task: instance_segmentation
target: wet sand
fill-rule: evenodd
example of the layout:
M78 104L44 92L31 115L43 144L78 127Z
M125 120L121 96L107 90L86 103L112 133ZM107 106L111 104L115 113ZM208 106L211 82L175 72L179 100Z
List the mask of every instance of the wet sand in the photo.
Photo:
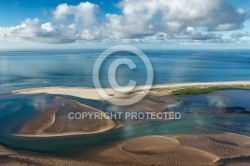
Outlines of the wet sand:
M72 160L49 155L27 152L10 150L0 146L1 151L0 155L1 165L25 165L29 164L53 166L54 165L65 165L69 164L78 165L149 165L169 165L174 166L185 165L189 166L214 165L229 165L233 163L232 165L248 165L250 160L250 147L248 144L250 138L245 136L231 133L218 133L220 134L197 135L169 136L163 136L155 135L136 138L121 142L111 147L106 148L93 154L86 159L84 157L79 161Z
M104 116L104 112L102 111L76 101L68 100L59 97L55 97L54 103L44 107L38 115L21 125L17 131L12 134L16 136L29 137L44 137L61 136L78 135L87 134L91 134L103 132L116 128L118 124L116 121L105 115L105 118L99 119L95 119L87 116L82 119L75 119L73 120L69 119L68 114L71 112L75 113L78 112L82 113L86 112L93 113L98 113L98 115Z
M191 135L166 136L162 135L155 135L140 137L120 142L115 145L103 149L92 154L86 158L83 157L80 161L72 160L71 159L37 153L26 152L10 150L0 146L0 155L1 165L62 165L169 165L173 166L186 165L194 166L207 165L249 165L250 161L250 137L237 134L220 132L215 134ZM74 101L68 101L61 98L56 98L57 106L53 105L47 107L44 113L23 125L15 135L18 136L36 136L40 137L60 136L82 134L91 134L97 132L103 132L116 128L118 123L110 119L104 123L103 128L99 128L102 122L92 121L81 122L70 127L69 122L65 119L66 113L70 110L77 110L77 108L88 111L101 111ZM166 107L163 105L167 95L170 95L173 90L191 87L236 86L249 86L250 82L240 82L195 83L160 85L152 87L154 88L164 88L164 91L153 91L149 93L148 100L143 100L139 103L126 108L134 109L140 111L163 111ZM102 100L99 96L95 89L81 88L52 87L46 88L39 88L22 90L11 92L15 94L33 94L42 93L68 95L84 98L98 100ZM80 126L89 126L88 130L78 127ZM115 96L123 97L128 95L119 94L115 94ZM171 98L170 104L177 102ZM159 100L153 99L159 97ZM137 93L145 93L143 91ZM67 107L63 109L59 107Z
M145 112L161 112L166 109L166 105L164 105L164 104L151 101L149 100L143 99L139 101L139 102L132 105L126 106L126 108L131 109L136 111Z
M71 136L91 134L99 133L118 128L125 127L125 125L118 119L112 119L108 116L101 110L96 109L87 105L77 102L78 101L64 99L60 97L54 97L54 100L52 104L45 105L43 108L38 108L39 114L30 119L13 131L12 135L18 137L50 137ZM164 104L151 101L144 99L133 105L127 106L128 111L151 112L162 112L167 108ZM84 113L98 113L98 115L101 115L101 119L97 118L90 117L89 115L83 118L79 119L74 119L72 120L68 118L70 112L77 113L77 112ZM132 120L135 123L140 123L148 121L146 120L144 121Z

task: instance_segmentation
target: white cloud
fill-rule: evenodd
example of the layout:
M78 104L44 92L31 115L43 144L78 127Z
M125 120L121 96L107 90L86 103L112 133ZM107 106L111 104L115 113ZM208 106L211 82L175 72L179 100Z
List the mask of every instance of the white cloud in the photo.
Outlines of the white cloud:
M177 34L168 33L168 34L164 32L160 32L154 35L155 36L150 39L155 40L168 40L172 39L191 40L201 40L199 41L205 40L209 40L222 39L222 35L220 34L209 32L202 30L198 30L197 28L191 27L187 27L186 29Z
M68 32L66 31L62 31L62 28L58 29L51 24L50 22L42 24L40 22L38 18L32 19L28 18L19 25L14 27L8 27L6 28L0 27L0 36L4 38L11 38L22 39L30 41L45 43L70 43L76 41L70 37L72 36L66 35L64 34Z
M74 16L76 22L81 22L83 23L85 27L95 26L98 22L98 21L95 14L99 11L99 6L89 2L82 2L78 5L74 6L66 4L66 3L58 5L54 12L53 13L54 18L57 20L64 20L69 16Z
M165 32L178 33L184 30L188 27L205 27L209 30L218 31L222 31L238 29L242 28L246 17L246 12L242 9L237 9L232 6L224 0L174 0L176 1L170 0L123 0L118 4L122 11L122 15L106 15L108 22L107 24L109 29L112 29L114 36L122 37L131 37L145 35L150 35L161 31Z
M217 34L215 33L209 32L202 30L198 30L197 28L191 27L187 27L184 31L180 32L181 33L174 38L177 38L184 39L201 40L208 40L221 39L222 37L222 35L221 34Z
M41 29L45 32L51 32L55 30L55 29L51 22L47 22L49 23L45 23L41 25Z
M121 0L117 7L121 9L121 15L117 14L107 13L104 20L100 20L96 15L100 10L98 5L88 2L82 2L75 6L64 3L57 6L53 12L53 18L50 22L42 23L37 19L27 19L17 26L9 27L0 27L0 37L7 39L19 39L37 42L52 43L70 43L78 41L88 41L92 40L99 41L105 41L109 40L118 41L130 41L141 42L144 40L172 40L196 40L203 41L208 40L212 41L214 40L219 41L223 40L221 35L216 31L226 31L230 30L241 29L248 14L243 9L234 7L225 0L138 0ZM71 19L73 16L74 20Z

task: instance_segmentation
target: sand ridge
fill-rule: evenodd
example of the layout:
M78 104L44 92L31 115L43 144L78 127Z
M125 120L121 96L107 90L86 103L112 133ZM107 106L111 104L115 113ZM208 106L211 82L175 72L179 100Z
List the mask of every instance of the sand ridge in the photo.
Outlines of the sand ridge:
M103 100L103 98L99 96L99 95L95 88L74 87L41 87L39 88L35 88L16 90L11 92L11 93L18 94L32 94L45 93L50 94L65 95L69 95L82 98L97 100ZM208 82L188 83L177 83L173 84L153 85L150 89L164 88L168 89L161 92L150 92L151 94L160 95L165 95L170 94L173 90L191 87L203 87L224 86L245 86L250 85L250 81L233 81L229 82ZM114 96L107 96L108 98L119 97L127 97L128 95L117 93L111 88L105 88L105 91L107 91L107 94L113 94L114 92ZM149 90L150 86L138 86L133 90L136 91L142 91L139 93L145 93ZM130 89L130 87L122 87L123 91L127 89Z
M116 128L118 124L115 120L113 120L109 117L101 119L93 119L87 116L83 119L74 119L72 120L68 118L68 112L94 112L104 114L102 111L76 101L64 99L59 97L55 97L54 103L44 107L40 114L21 125L17 131L13 133L14 136L29 137L41 137L64 136L76 135L87 134L91 134L103 132Z
M188 165L192 166L215 165L232 165L249 165L250 157L250 138L242 135L230 133L218 133L214 134L193 135L175 136L161 136L157 135L140 137L117 143L117 144L97 152L87 159L83 159L82 163L97 165L172 165L170 166ZM42 93L57 94L70 95L83 98L98 100L102 100L94 89L88 88L78 88L56 87L50 87L46 88L39 88L16 91L12 92L15 94L31 94ZM165 92L157 95L164 95L171 92L172 90L196 86L206 87L211 86L230 86L239 85L241 86L250 85L250 82L238 81L236 82L199 83L173 84L153 86L157 88L168 88L164 91ZM53 160L48 157L47 159L33 156L32 161L43 164L44 163L48 163L48 160ZM64 159L55 159L54 161L58 160L58 163L63 164L68 163L72 163L77 165L77 161L71 161ZM65 131L64 127L59 130L57 127L62 125L57 125L52 128L51 132L58 131ZM152 107L150 111L154 111L153 107L157 105L146 101ZM50 127L56 124L56 118L53 123ZM76 132L72 133L63 133L66 134L76 134ZM49 128L43 131L50 131ZM29 159L26 159L22 159L23 162ZM135 104L134 109L138 108ZM5 154L1 156L10 156ZM25 156L27 154L21 154ZM59 112L57 111L55 115Z
M144 136L135 138L120 142L115 145L104 148L92 154L86 158L83 157L82 160L77 161L65 158L62 158L50 155L12 150L1 147L0 159L1 161L10 165L25 165L29 164L34 165L65 165L69 164L74 165L143 165L147 166L154 165L184 166L223 165L238 165L240 166L249 165L250 159L250 147L245 142L250 142L250 138L242 135L231 133L219 133L217 134L189 135L177 136L164 136L158 135Z
M155 135L151 136L147 136L131 139L118 144L110 148L105 149L94 156L102 159L97 161L103 164L113 164L122 165L125 163L129 165L169 165L173 166L186 165L195 165L199 166L206 165L219 165L228 164L228 160L235 163L236 165L240 163L250 163L246 161L240 162L237 160L240 158L246 158L249 162L250 156L250 148L243 144L247 141L250 141L250 138L241 135L230 133L222 133L218 134L198 135L176 136L161 136Z

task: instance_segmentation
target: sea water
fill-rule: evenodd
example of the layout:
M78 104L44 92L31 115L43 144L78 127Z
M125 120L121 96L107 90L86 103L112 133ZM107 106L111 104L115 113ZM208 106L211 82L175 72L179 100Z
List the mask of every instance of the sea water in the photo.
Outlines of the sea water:
M74 136L43 138L33 138L17 137L10 134L16 126L20 125L29 118L36 116L36 105L41 103L45 104L52 101L54 95L0 95L0 142L5 145L17 149L22 149L60 154L63 153L87 152L89 148L100 147L136 137L148 135L170 135L203 134L209 132L225 131L237 133L250 136L250 118L249 114L239 114L227 115L217 114L218 108L229 106L239 106L244 107L248 112L250 109L250 91L231 90L201 95L179 96L176 98L182 102L170 109L183 113L181 120L155 121L149 121L145 123L133 125L127 124L127 127L122 128L102 133L84 136ZM32 50L27 51L0 51L0 92L8 92L12 90L27 88L53 86L71 86L94 87L92 77L93 67L97 58L103 50ZM193 82L229 81L250 80L250 51L246 50L219 50L215 51L205 50L143 50L148 56L152 63L154 71L154 84ZM106 72L111 62L117 58L122 57L126 57L135 61L138 66L138 70L129 70L127 66L121 66L116 78L121 85L126 85L130 79L136 80L138 85L145 84L145 67L139 68L143 65L139 58L129 53L122 52L114 55L109 58L102 68L101 78L103 87L109 87L108 75ZM99 101L89 100L68 96L61 96L70 99L75 100L102 110L105 112L110 110L111 105ZM118 111L128 111L124 108L118 107Z
M20 137L11 135L14 129L19 126L25 121L30 118L33 118L37 113L37 105L43 106L53 101L53 95L46 95L42 94L36 95L18 95L0 96L0 142L10 147L17 149L23 149L41 152L46 152L58 154L69 155L73 153L84 153L91 149L114 144L126 140L137 137L151 135L178 135L201 134L205 134L221 132L231 132L250 136L250 91L244 90L226 90L224 91L219 91L208 94L197 95L177 96L180 103L171 109L179 112L182 114L181 119L175 120L157 120L149 121L139 124L134 124L129 121L122 121L126 125L125 127L96 134L74 136L52 137L45 138L41 137ZM106 112L111 112L112 105L98 101L85 99L69 96L60 96L68 99L78 101ZM241 107L245 109L245 113L235 112L231 113L225 112L221 112L221 110L227 107L237 107ZM131 111L125 108L118 107L115 109L122 112Z
M97 49L95 50L46 50L12 51L0 51L0 92L5 92L25 88L52 86L71 86L94 87L92 74L94 65L97 58L104 50ZM250 50L164 50L143 50L150 60L152 64L154 72L154 84L178 83L191 82L233 81L250 80ZM144 64L137 56L127 52L119 52L111 55L103 64L100 73L101 83L103 87L110 87L108 76L109 65L118 58L129 58L138 66L134 69L130 70L127 65L120 65L115 76L118 83L122 86L127 85L130 80L136 81L138 85L144 85L146 81L146 69Z

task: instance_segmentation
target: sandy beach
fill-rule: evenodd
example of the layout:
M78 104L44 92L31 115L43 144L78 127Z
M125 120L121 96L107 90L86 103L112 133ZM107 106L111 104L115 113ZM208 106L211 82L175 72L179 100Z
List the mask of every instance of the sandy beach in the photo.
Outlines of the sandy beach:
M34 94L43 93L59 95L67 95L88 99L99 100L103 100L94 88L71 87L42 87L40 88L36 88L24 89L13 91L10 93L17 94ZM229 82L211 82L189 83L167 84L159 85L155 85L150 88L153 89L162 89L162 91L160 92L150 92L150 94L153 94L158 96L172 94L170 93L174 90L181 89L193 87L199 87L204 88L217 86L226 87L236 86L240 87L245 86L250 86L250 81L233 81ZM114 94L113 98L114 97L124 97L129 96L119 93L118 93L113 90L109 88L106 88L105 91L109 94ZM138 93L144 93L148 91L149 89L150 91L149 86L138 86L132 91L138 91ZM123 90L127 89L131 89L128 87L124 87ZM107 97L112 98L112 95Z
M76 124L70 124L72 123L67 117L70 110L74 110L74 112L80 111L91 112L99 112L103 114L102 110L98 110L87 105L82 104L78 102L64 99L59 97L55 97L55 103L52 105L48 105L40 115L22 125L18 131L12 134L16 136L23 137L56 137L63 136L93 134L107 131L113 129L117 127L125 127L121 122L109 119L110 120L101 121L88 119L88 121L77 121ZM137 103L132 105L126 106L126 108L133 110L144 112L160 112L166 109L167 102L171 105L175 105L178 101L171 97L171 92L175 90L183 89L192 87L196 87L204 88L217 86L222 87L239 87L250 86L250 81L236 81L234 82L219 82L187 83L156 85L151 88L151 90L146 98ZM10 92L13 94L44 94L42 93L57 95L67 95L86 99L99 100L103 100L94 88L68 87L44 87L40 88L35 88L18 90ZM125 94L117 93L109 97L117 97L126 98L137 93L145 93L149 89L141 89L147 87L143 87L137 86L134 94ZM111 88L104 89L109 93L114 92ZM59 113L59 106L63 104L65 108L63 108ZM135 121L135 123L144 122L146 121ZM84 126L84 128L80 128L77 126Z
M83 157L79 162L71 159L37 153L25 152L8 149L0 145L0 159L5 163L0 165L23 165L27 164L42 165L61 165L65 164L82 165L151 165L170 165L174 166L185 165L196 166L205 165L237 165L241 166L248 165L250 160L250 138L239 134L218 131L214 133L207 133L195 135L155 135L145 136L124 140L104 148L90 155L86 158ZM108 131L114 129L119 125L124 127L121 122L110 119L102 121L88 119L87 121L69 122L66 116L69 111L87 111L104 113L102 111L76 101L64 99L60 97L55 97L54 104L46 106L41 114L23 124L13 135L16 137L53 137L70 136L92 134ZM238 81L236 82L191 83L159 85L153 86L147 97L139 102L126 108L139 111L160 112L166 109L168 104L173 104L179 102L171 97L171 91L193 87L199 87L204 88L217 86L222 87L241 87L250 86L250 81ZM68 95L86 99L102 100L94 88L67 87L46 87L44 88L36 88L13 91L12 94L35 94L44 93L56 95ZM142 87L137 87L135 93L144 93L150 89L139 89ZM116 93L113 97L128 97L129 95ZM112 93L112 89L104 89L109 92Z
M82 0L0 0L0 140L0 166L250 166L250 0Z

